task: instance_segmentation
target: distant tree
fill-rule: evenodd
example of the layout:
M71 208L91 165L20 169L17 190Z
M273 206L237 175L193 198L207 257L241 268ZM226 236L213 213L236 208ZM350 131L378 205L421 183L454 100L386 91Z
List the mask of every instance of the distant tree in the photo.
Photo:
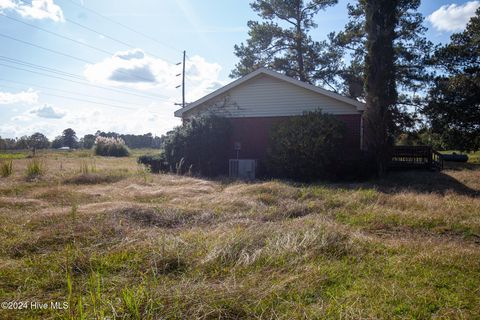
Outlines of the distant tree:
M61 136L57 136L52 142L52 148L56 149L60 148L64 146L63 139L63 137Z
M33 154L35 155L36 150L39 149L46 149L50 147L50 143L47 137L41 133L37 132L29 136L28 141L29 147L32 148Z
M30 147L29 142L29 137L25 135L21 137L16 140L15 148L18 149L29 149Z
M398 19L397 9L398 0L367 0L365 9L367 41L366 43L367 53L365 60L366 66L366 110L364 111L365 135L367 150L374 162L378 176L383 176L386 171L386 167L391 155L391 147L393 143L393 132L392 109L396 102L397 96L395 77L395 56L394 49L395 29Z
M16 143L15 139L7 138L1 138L0 136L0 149L3 150L11 150L16 148Z
M78 147L78 140L76 134L74 130L70 128L63 130L62 136L63 146L69 147L69 148L73 149Z
M330 52L326 52L326 42L314 41L309 34L311 30L317 27L314 18L319 11L337 3L337 0L313 0L309 1L297 0L254 0L250 5L263 21L248 21L249 37L245 44L235 45L234 50L235 54L240 60L231 74L232 77L238 77L249 73L260 67L267 67L305 82L326 84L332 86L335 70L341 59Z
M86 149L90 149L94 146L95 142L96 136L91 134L87 134L82 138L80 140L80 144L82 148Z
M428 103L422 110L431 126L433 133L440 135L443 142L448 148L463 150L478 150L480 146L480 28L480 9L477 9L476 16L472 17L466 28L463 32L451 35L450 43L438 49L435 54L435 60L444 73L436 78L428 96Z

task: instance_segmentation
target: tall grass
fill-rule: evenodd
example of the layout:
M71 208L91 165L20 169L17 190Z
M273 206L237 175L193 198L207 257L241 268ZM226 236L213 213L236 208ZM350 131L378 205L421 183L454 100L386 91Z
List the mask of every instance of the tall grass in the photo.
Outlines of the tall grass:
M7 161L5 161L0 164L0 174L2 177L6 177L10 176L13 172L13 161L11 160Z
M42 161L36 158L35 158L28 162L26 172L26 176L28 180L34 179L39 177L43 175L45 172L45 167Z
M97 169L95 161L91 160L90 164L86 161L82 161L80 165L80 170L79 170L81 174L85 174L96 173L97 171Z

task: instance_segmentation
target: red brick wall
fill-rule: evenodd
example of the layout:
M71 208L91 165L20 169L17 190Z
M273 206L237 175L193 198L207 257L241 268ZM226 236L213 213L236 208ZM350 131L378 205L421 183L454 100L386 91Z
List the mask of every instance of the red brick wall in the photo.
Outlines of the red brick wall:
M229 158L236 158L237 155L234 146L235 142L241 143L241 149L238 153L238 158L249 159L256 159L263 160L265 159L268 146L270 130L273 124L281 120L285 119L285 117L257 117L253 118L231 118L232 130ZM361 114L353 115L338 115L336 116L346 124L347 131L345 145L346 148L355 152L360 151L360 142Z

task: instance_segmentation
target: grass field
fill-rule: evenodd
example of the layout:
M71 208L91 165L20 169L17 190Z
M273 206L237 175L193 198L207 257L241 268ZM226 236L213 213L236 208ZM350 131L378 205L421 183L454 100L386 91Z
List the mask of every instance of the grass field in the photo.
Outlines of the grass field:
M0 319L387 319L480 319L480 166L475 164L448 166L442 173L426 172L397 172L378 182L300 185L278 181L247 183L150 174L137 165L134 157L122 159L91 157L88 152L40 153L40 174L26 174L32 159L13 159L13 175L0 180L0 302L29 301L25 310L0 309ZM32 308L31 303L68 302L67 310Z

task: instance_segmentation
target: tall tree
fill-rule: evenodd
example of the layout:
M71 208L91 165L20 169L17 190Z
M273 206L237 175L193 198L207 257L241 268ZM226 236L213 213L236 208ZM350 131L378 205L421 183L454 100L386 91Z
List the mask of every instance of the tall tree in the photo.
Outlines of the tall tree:
M366 94L367 107L364 113L365 137L367 151L375 161L377 171L377 175L381 176L385 173L387 164L390 158L393 139L393 132L392 109L396 102L397 98L395 75L395 55L394 50L395 28L398 21L397 0L366 0L365 13L366 21L365 28L367 36L366 46L367 54L365 58Z
M395 75L397 91L399 93L396 105L392 109L394 120L399 126L413 126L416 115L416 110L421 104L419 97L424 96L430 79L430 70L427 65L434 48L432 43L424 36L427 30L423 24L425 18L417 11L421 0L399 0L397 3L395 32L393 41L394 45L394 63L396 70ZM359 0L355 3L347 5L350 20L342 31L331 36L330 47L336 52L341 49L349 62L338 74L341 84L339 90L352 98L365 99L366 92L363 90L365 81L365 57L367 37L365 25L366 21L366 10L367 0Z
M254 0L251 4L251 8L262 18L264 22L248 21L249 37L246 42L234 46L235 54L240 60L231 74L232 77L238 77L249 73L260 67L267 67L303 81L314 84L319 83L334 87L334 79L340 60L335 51L328 51L326 42L314 41L308 33L317 26L313 19L319 11L337 3L337 0L313 0L309 1L297 0Z
M463 32L451 35L450 43L438 49L435 54L435 62L442 69L442 74L436 78L428 97L428 103L422 110L431 125L433 133L439 134L445 147L463 150L478 150L480 146L480 19L480 9L477 9L476 16L472 17L466 28Z
M62 134L63 146L65 146L74 149L72 148L77 148L78 144L78 140L76 134L76 133L73 129L69 128L67 129L65 129Z
M33 153L35 156L36 149L46 149L50 147L50 143L47 137L43 134L39 132L37 132L33 134L28 138L28 143L29 147L33 149Z
M82 148L86 149L90 149L94 146L95 142L96 136L92 134L87 134L82 138L80 140L80 144Z

